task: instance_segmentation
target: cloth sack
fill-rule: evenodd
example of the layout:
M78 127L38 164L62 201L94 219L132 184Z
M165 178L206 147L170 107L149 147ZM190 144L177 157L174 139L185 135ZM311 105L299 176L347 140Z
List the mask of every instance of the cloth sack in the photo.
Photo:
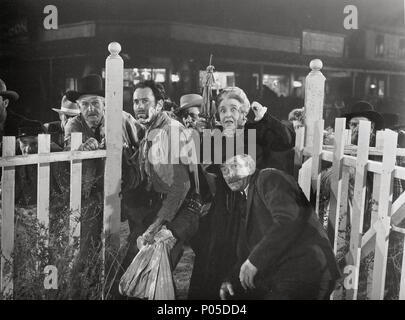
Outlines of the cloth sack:
M175 300L175 294L174 283L169 258L169 254L176 242L176 240L170 231L164 225L156 234L154 238L154 243L143 246L133 260L131 264L121 278L119 285L119 290L122 295L143 299L154 300Z

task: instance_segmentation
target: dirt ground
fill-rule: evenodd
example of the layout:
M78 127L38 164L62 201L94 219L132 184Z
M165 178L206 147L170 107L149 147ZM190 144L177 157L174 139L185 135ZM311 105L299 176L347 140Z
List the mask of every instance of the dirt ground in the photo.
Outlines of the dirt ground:
M194 253L190 247L185 247L183 255L176 268L173 273L175 283L176 291L176 298L179 300L183 300L187 299L188 292L191 275L195 256ZM129 233L129 228L126 221L121 223L121 246L124 246L126 242L126 239Z

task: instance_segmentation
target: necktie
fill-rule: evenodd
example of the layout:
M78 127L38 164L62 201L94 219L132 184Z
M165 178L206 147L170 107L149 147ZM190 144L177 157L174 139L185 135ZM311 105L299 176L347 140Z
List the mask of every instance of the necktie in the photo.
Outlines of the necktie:
M95 136L95 139L99 142L101 142L100 127L101 126L96 126L98 127L94 127L92 128Z
M241 218L244 220L246 218L246 214L247 200L246 193L243 191L241 191L240 194L240 202Z

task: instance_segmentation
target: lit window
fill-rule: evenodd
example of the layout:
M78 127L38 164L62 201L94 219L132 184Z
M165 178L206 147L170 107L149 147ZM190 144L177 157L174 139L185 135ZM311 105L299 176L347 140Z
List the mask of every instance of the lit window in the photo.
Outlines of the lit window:
M135 85L141 81L150 80L155 80L156 82L160 82L164 83L166 80L166 69L162 68L125 68L124 71L124 83L127 87L129 83L133 83ZM105 78L105 68L102 71L102 77Z
M231 87L235 86L235 73L233 72L214 72L214 76L215 82L213 89L216 90L222 89L226 87ZM199 75L200 77L200 85L201 89L204 85L204 81L206 80L206 71L200 71Z
M399 52L398 54L400 58L405 58L405 39L400 39L399 46Z
M378 57L383 57L384 55L384 36L382 34L378 34L376 37L375 48L375 56Z
M177 74L172 74L171 77L171 82L176 83L174 82L178 82L180 81L180 77L179 74L175 73Z

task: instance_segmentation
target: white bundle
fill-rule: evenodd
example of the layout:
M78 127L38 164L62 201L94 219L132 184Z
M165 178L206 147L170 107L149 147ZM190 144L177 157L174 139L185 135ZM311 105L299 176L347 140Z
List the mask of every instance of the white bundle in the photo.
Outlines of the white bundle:
M170 230L163 228L154 235L154 243L143 246L130 265L120 280L119 287L120 293L126 296L152 300L174 300L175 296L174 283L169 258L169 254L176 241Z

